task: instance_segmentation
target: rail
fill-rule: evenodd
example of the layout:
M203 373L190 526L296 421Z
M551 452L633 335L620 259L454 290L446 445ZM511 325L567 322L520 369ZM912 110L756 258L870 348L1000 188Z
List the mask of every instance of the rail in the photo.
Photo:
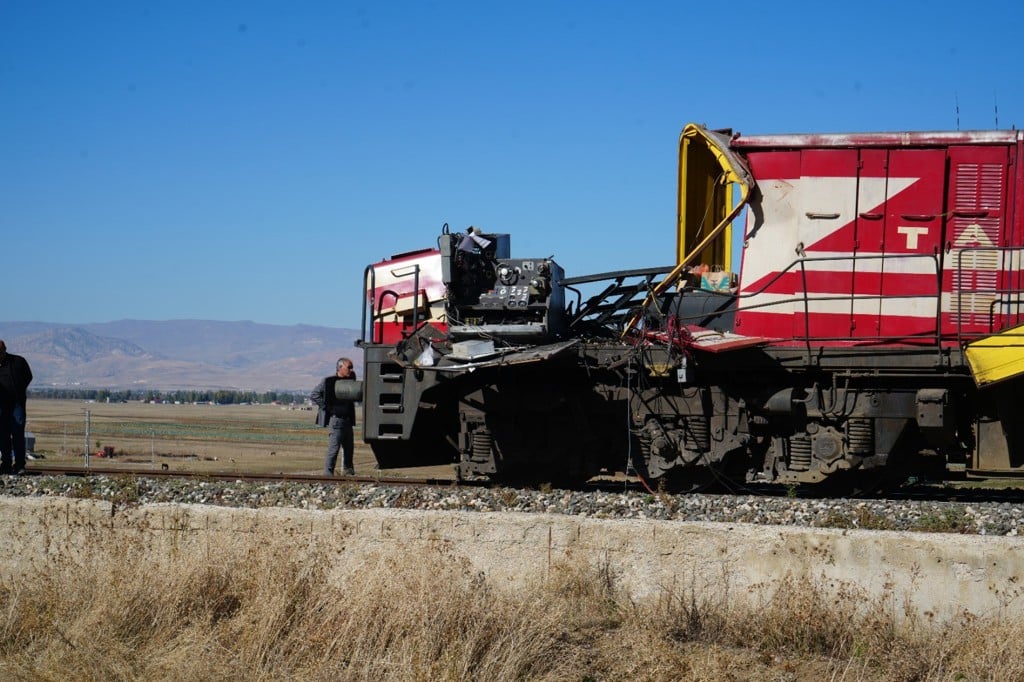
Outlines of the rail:
M810 350L812 342L879 342L894 339L891 335L828 336L812 335L810 315L815 304L839 301L848 302L851 313L858 302L873 301L881 302L903 299L925 299L932 302L935 313L933 330L912 337L900 336L905 341L920 341L940 348L943 341L940 324L942 297L942 272L937 255L919 254L801 257L794 260L755 289L737 293L702 290L697 287L683 287L682 292L699 290L708 297L720 297L724 303L716 309L678 317L681 323L706 322L741 310L746 311L797 306L803 307L803 335L794 337ZM895 259L919 259L931 262L931 284L928 290L910 294L858 293L815 294L808 292L808 272L815 270L815 264L851 260L861 264L867 261L891 261ZM570 290L577 291L572 285L612 279L605 288L569 312L570 329L578 331L584 326L605 326L617 332L642 302L640 295L646 296L653 288L653 277L671 270L671 268L647 268L565 279L562 283ZM794 272L799 274L802 290L785 297L758 303L757 298L769 293L778 282ZM670 292L651 303L664 310L667 298L676 295Z
M117 468L95 469L65 466L38 466L34 464L20 477L61 476L74 478L97 477L138 479L189 480L203 482L247 482L424 487L443 487L455 489L476 488L507 488L508 484L484 479L472 480L436 477L364 476L326 477L321 475L170 471ZM1004 472L994 475L990 472L968 470L963 484L955 480L936 483L909 481L898 487L884 490L860 492L852 497L871 499L1014 504L1024 503L1024 487L1010 481L1021 481L1020 474ZM793 487L778 484L740 483L722 480L709 491L717 494L768 497L791 497L821 499L822 487L813 485ZM572 489L587 492L620 493L630 491L642 494L646 490L637 476L597 476ZM1003 482L995 487L985 487L979 483L983 480L998 480Z
M593 328L621 329L624 325L627 317L641 304L653 288L652 283L657 276L671 272L675 266L656 267L617 271L567 278L562 279L562 286L576 294L576 310L568 309L569 328L574 331L579 331L583 325ZM611 280L602 290L583 301L582 294L577 285L601 282ZM637 280L628 283L629 279Z
M369 315L371 335L373 328L373 320L375 315L374 300L374 293L376 289L375 272L373 264L367 265L364 270L363 283L364 290L362 299L361 324L361 328L359 340L359 346L367 340L366 334L367 324L367 305L369 300ZM369 297L366 292L370 292Z
M400 293L392 289L384 289L378 294L376 283L376 271L373 263L365 268L363 277L364 291L361 316L361 327L359 345L368 341L372 343L383 343L384 321L383 316L378 316L378 311L383 310L383 301L386 296L394 296L397 301L400 297ZM413 277L412 329L419 329L420 293L419 281L421 269L419 264L413 264L408 267L408 272L391 272L395 278ZM367 340L367 320L369 320L370 338ZM369 317L367 317L367 305L369 305Z
M391 485L451 486L457 482L453 474L452 478L434 477L419 478L415 477L365 475L336 477L316 474L281 473L208 472L118 467L101 467L37 465L34 463L23 471L25 476L62 476L77 477L94 476L200 480L207 481L253 481L276 482L326 483L339 484L349 483ZM491 485L484 481L457 481L462 486Z
M774 307L800 305L804 314L804 334L799 341L869 341L919 340L938 345L953 338L953 331L943 331L942 317L945 312L950 315L950 324L955 325L955 340L961 346L970 340L1024 323L1024 273L1019 265L1024 261L1024 249L1017 247L974 247L959 250L955 267L945 273L937 255L919 254L894 254L851 256L805 257L796 259L757 288L738 294L707 291L706 294L740 302L738 306L742 311L761 310ZM870 301L919 300L932 300L934 307L934 326L932 330L909 337L904 335L812 336L808 317L815 303L847 301L853 309L857 302ZM885 293L871 294L860 293L814 294L808 292L807 273L815 270L812 264L825 262L850 261L857 263L873 260L889 263L920 258L932 262L933 289L906 294ZM757 297L767 293L783 278L798 268L802 289L791 296L760 303L756 302ZM949 296L956 307L952 310L943 310L943 278L947 273L950 278ZM986 260L996 266L987 270L979 269L975 264ZM978 275L987 272L992 284L986 287ZM691 321L709 316L703 313L680 320ZM975 267L965 267L965 260L970 260ZM857 275L855 266L850 272L852 277ZM1017 286L1005 285L1015 281L1019 282Z
M996 247L990 246L959 248L956 261L957 267L953 273L953 282L956 286L952 293L956 298L956 320L960 331L966 324L979 328L979 311L984 317L980 328L983 333L991 334L1024 323L1024 273L1021 266L1024 261L1024 247ZM958 334L958 341L961 346L973 339L965 339L963 334ZM991 280L991 287L982 286L986 278ZM965 260L975 267L969 268L964 267ZM1018 286L1006 286L1016 280Z

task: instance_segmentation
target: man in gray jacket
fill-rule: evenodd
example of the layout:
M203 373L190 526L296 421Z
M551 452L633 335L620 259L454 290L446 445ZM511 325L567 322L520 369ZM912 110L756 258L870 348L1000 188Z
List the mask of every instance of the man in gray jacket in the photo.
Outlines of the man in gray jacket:
M7 353L5 341L0 340L0 474L24 473L26 459L25 436L27 389L33 378L28 362L21 356Z
M342 475L354 475L353 450L354 445L353 430L355 419L354 400L337 400L335 386L337 381L352 381L356 380L353 363L350 359L343 357L337 360L336 375L324 378L314 389L310 396L311 401L318 407L317 424L330 428L328 448L325 455L324 476L334 476L339 448L342 452Z

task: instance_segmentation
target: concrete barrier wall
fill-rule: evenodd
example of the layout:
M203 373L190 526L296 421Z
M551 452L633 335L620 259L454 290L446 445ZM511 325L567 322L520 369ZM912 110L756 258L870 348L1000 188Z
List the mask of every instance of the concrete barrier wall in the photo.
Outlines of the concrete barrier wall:
M634 600L694 589L744 599L766 600L779 585L811 585L848 594L851 588L861 592L865 600L896 599L911 612L946 620L963 614L1020 616L1024 610L1024 539L876 531L856 531L735 524L632 520L603 520L557 515L396 510L351 510L241 509L192 505L150 505L129 509L91 500L0 497L0 518L3 522L0 576L13 577L57 556L84 555L90 546L115 547L124 552L147 553L156 561L183 553L216 556L218 551L273 541L329 551L336 559L337 580L413 550L439 548L465 559L496 582L517 589L544 577L556 563L585 561L609 572Z

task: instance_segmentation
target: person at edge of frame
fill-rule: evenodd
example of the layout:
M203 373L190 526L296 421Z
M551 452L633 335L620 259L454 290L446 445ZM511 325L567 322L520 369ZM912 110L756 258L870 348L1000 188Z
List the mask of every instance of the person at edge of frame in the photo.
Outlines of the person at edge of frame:
M342 454L342 475L354 475L353 449L354 445L353 432L355 417L354 400L338 400L335 396L335 382L340 381L354 381L356 377L352 360L342 356L337 362L335 375L326 377L317 384L310 396L311 401L318 407L316 422L318 426L330 428L327 449L324 462L324 476L334 476L339 450Z
M33 378L29 363L21 356L7 353L5 341L0 340L0 474L24 474L26 459L25 431L26 417L27 389Z

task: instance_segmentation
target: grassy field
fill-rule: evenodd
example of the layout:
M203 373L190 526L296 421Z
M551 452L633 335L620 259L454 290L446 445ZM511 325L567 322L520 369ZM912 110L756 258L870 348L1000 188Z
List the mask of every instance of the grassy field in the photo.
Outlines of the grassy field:
M90 469L137 467L141 470L167 468L173 471L258 473L321 473L328 432L314 425L315 410L271 405L188 405L129 403L91 403L82 401L29 399L27 430L36 436L35 451L44 457L37 463L51 465L86 465L84 454L88 446ZM373 474L376 464L369 447L362 442L361 424L357 422L355 430L355 466L358 474ZM114 458L95 456L105 447L114 447ZM429 469L430 475L445 476L450 467ZM423 475L427 470L409 469L394 474ZM89 434L86 441L87 418Z

